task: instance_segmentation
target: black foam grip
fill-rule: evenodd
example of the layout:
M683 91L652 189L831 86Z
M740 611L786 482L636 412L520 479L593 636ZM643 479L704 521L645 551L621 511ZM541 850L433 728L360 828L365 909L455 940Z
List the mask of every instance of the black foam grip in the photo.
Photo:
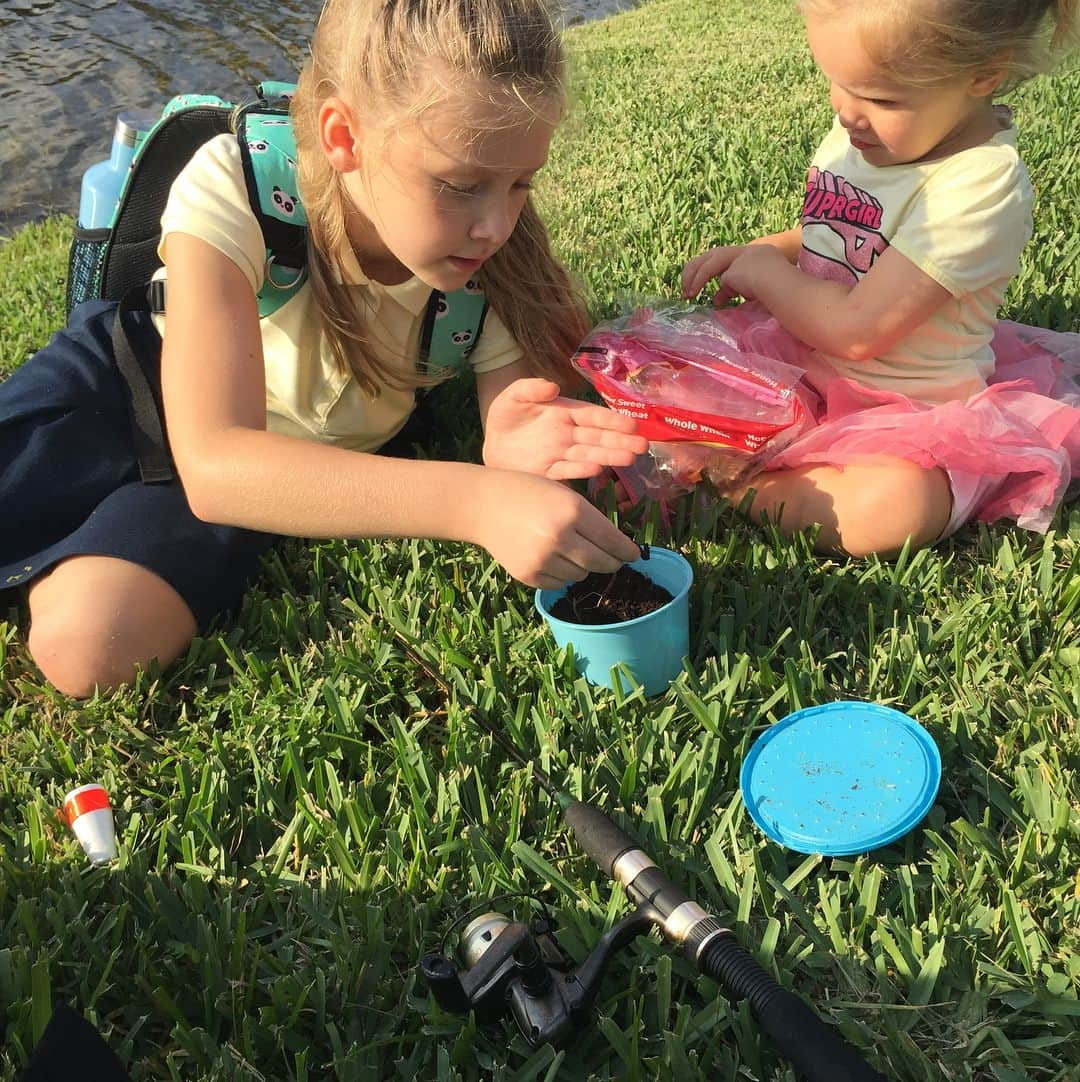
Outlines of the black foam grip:
M763 1033L796 1069L805 1082L886 1082L885 1077L870 1067L854 1048L847 1044L834 1028L826 1024L797 996L781 987L734 939L728 932L707 942L698 960L700 971L717 981L733 999L745 998Z
M630 850L640 848L637 842L618 827L602 812L584 801L577 801L564 811L564 818L578 844L606 875L611 876L614 865L619 856Z

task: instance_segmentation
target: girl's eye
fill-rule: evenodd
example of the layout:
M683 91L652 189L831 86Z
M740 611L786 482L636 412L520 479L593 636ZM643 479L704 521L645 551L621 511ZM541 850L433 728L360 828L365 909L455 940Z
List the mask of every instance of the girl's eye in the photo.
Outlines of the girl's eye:
M436 178L436 182L440 190L456 195L467 196L474 195L477 190L477 185L467 186L455 185L449 181Z
M898 104L895 100L887 99L871 98L869 100L871 104L877 107L889 108L897 105Z

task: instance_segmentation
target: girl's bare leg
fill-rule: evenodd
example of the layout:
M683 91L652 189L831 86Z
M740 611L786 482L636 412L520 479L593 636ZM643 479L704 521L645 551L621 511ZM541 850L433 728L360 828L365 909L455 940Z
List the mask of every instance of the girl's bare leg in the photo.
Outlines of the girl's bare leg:
M121 559L81 555L61 562L52 572L33 583L29 591L30 626L28 644L31 655L46 679L60 691L80 699L92 695L95 689L108 690L133 680L137 669L156 659L162 667L184 653L197 631L196 621L188 605L168 583L147 568Z
M754 492L748 515L757 522L764 514L787 535L820 523L817 551L861 556L875 553L885 556L895 555L910 537L913 548L933 544L948 523L953 501L947 475L938 468L925 469L904 459L884 458L871 463L840 468L829 466L811 466L788 470L766 471L729 498L738 503L747 492Z

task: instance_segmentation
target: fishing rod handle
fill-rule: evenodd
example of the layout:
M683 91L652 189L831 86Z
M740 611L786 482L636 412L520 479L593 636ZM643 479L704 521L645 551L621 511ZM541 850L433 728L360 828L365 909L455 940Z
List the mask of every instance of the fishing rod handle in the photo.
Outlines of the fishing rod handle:
M706 942L697 960L699 970L714 980L734 999L745 998L758 1025L778 1051L793 1065L804 1082L886 1082L885 1076L870 1067L858 1052L841 1037L834 1027L824 1022L798 996L782 987L739 945L729 930Z
M886 1082L832 1027L824 1022L797 996L781 987L738 943L732 933L670 882L638 844L598 808L579 800L564 810L564 818L579 845L606 875L622 883L633 900L654 909L657 923L665 934L702 973L717 981L732 999L746 999L763 1032L800 1073L805 1082Z
M564 810L564 819L571 830L577 843L608 877L613 877L615 865L620 856L630 851L639 849L638 843L616 825L609 817L589 803L582 801L576 801Z

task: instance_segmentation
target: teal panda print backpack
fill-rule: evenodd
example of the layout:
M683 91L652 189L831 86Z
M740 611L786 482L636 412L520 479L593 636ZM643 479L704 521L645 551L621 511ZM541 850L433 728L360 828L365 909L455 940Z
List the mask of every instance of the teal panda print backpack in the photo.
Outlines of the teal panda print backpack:
M128 340L122 318L131 311L164 312L167 283L152 278L161 263L157 255L161 218L173 181L203 142L232 131L240 143L248 198L261 227L266 249L266 273L257 301L261 318L283 306L306 279L307 224L296 178L296 147L288 107L296 84L266 81L256 88L257 98L239 106L212 95L180 95L172 99L140 145L129 170L108 228L92 230L77 227L68 256L67 313L90 298L119 302L113 335L117 364L129 387L141 476L147 482L171 480L174 475L160 420L160 402ZM481 335L489 304L476 280L470 280L463 289L447 294L433 289L427 304L420 339L418 363L424 368L462 372Z

